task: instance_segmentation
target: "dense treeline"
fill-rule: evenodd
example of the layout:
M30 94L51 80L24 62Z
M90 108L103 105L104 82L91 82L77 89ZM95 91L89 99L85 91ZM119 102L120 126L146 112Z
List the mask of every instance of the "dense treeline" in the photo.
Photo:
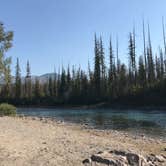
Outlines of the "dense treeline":
M4 76L5 84L2 84L0 91L1 101L6 101L20 105L60 105L65 104L72 105L93 104L102 102L114 104L114 103L143 105L156 104L165 104L166 94L166 50L165 29L163 23L163 38L164 48L159 48L158 53L154 53L152 48L150 30L149 25L147 29L147 34L145 33L144 22L143 23L142 44L143 46L142 55L138 55L136 52L136 41L135 29L129 33L128 46L128 66L119 59L118 39L114 50L111 38L109 45L109 55L105 55L104 46L102 37L98 38L95 34L94 47L94 53L95 55L93 68L88 63L88 69L84 72L81 68L69 67L65 70L62 66L61 72L55 73L54 79L52 76L45 82L41 82L37 77L32 81L29 61L27 64L26 69L27 73L25 79L22 79L21 74L19 59L17 59L16 68L15 83L12 82L10 71L10 59L5 57L5 52L10 48L13 34L4 30L3 23L0 27L1 59L0 58L1 75ZM109 66L105 61L109 56Z

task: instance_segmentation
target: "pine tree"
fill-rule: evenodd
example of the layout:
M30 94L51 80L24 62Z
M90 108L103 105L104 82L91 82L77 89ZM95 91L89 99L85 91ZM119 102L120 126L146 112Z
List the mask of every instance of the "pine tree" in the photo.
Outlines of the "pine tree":
M148 67L148 80L151 85L154 83L155 77L155 71L153 70L155 70L153 57L152 48L150 34L150 29L148 24L148 42L147 53Z
M136 75L136 62L135 58L136 60L135 53L135 40L134 42L135 39L134 34L133 36L131 32L129 35L129 70L131 71L129 71L131 75L130 81L131 79L131 84L135 84L136 78L135 79Z
M120 88L119 85L120 87L119 81L119 77L121 65L121 62L119 58L119 41L117 36L116 43L116 67L114 68L115 76L114 85L116 85L115 88L114 92L114 96L115 98L119 97L120 92Z
M21 72L19 63L19 59L17 57L16 70L15 83L15 96L16 98L20 98L21 96Z
M160 62L160 58L156 57L158 56L156 54L155 60L156 64L155 62L156 66L156 78L159 82L161 78L161 69Z
M42 93L40 83L38 78L36 76L35 80L34 93L36 99L40 98L42 95Z
M104 81L106 75L105 71L106 69L105 62L104 51L102 38L100 36L99 50L99 52L100 56L99 54L100 58L100 64L101 68L100 66L101 70L101 77Z
M141 57L140 55L139 60L138 74L138 82L141 87L144 88L146 81L146 73L144 63L142 55Z
M59 93L60 97L64 99L66 90L66 73L63 67L62 68L61 77L59 89Z
M53 85L53 96L56 97L57 97L57 74L55 69L54 68L54 72Z
M70 68L68 64L67 73L67 89L70 89L71 79Z
M31 78L30 65L28 60L27 62L26 70L25 85L25 97L28 97L26 98L31 99L32 95L32 85Z
M127 72L125 64L123 64L120 66L119 77L119 91L120 95L119 93L120 96L125 96L126 95L126 91L127 81L126 74Z
M109 66L109 78L108 82L109 90L109 97L114 98L114 84L116 71L115 70L115 61L113 53L112 42L110 38L110 42L109 53L110 54L109 57L110 61Z
M98 98L100 98L101 86L100 84L101 80L101 75L100 60L100 56L99 43L96 37L96 34L95 37L95 47L94 51L95 53L95 57L94 72L94 81L96 96Z
M100 93L103 98L104 96L105 98L107 89L106 74L106 69L105 60L104 51L102 38L100 37L99 47L99 51L100 63L101 77L101 93Z
M111 83L113 80L114 75L113 77L114 72L113 74L114 62L114 57L113 53L112 42L110 38L110 48L109 46L110 53L109 51L110 55L110 59L109 57L110 61L109 75L110 77L109 76Z
M49 95L51 98L54 94L54 86L53 81L51 76L50 75L48 82L48 87Z
M11 78L11 72L10 65L8 65L5 69L5 97L8 98L10 97L10 92Z
M145 72L145 76L146 80L145 85L147 82L147 62L146 49L146 43L145 32L144 19L143 21L143 42L144 52L143 50L144 54L144 60Z
M116 65L117 73L117 79L119 74L120 69L120 65L119 52L119 43L118 38L117 36L116 43L116 59L117 67Z
M163 80L164 76L164 63L163 52L161 48L160 51L160 63L161 77L161 82Z
M162 25L163 31L163 35L164 49L164 65L165 71L164 71L166 74L166 41L165 32L164 19L162 17Z
M89 100L87 100L88 96L88 92L89 94L88 89L88 79L86 74L84 73L86 72L81 71L81 77L80 75L81 85L80 90L81 102L85 103L84 102Z

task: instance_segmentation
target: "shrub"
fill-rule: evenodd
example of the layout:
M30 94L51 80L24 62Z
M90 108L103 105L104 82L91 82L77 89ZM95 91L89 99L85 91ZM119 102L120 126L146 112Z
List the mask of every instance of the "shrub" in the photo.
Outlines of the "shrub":
M15 116L16 114L16 107L12 105L6 103L2 103L1 105L0 103L0 116Z

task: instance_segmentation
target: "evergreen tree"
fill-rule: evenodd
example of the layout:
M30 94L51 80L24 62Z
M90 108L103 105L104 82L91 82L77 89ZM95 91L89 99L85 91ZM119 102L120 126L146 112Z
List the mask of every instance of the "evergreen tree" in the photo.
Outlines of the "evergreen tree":
M163 31L163 35L164 49L164 62L165 72L166 74L166 41L165 32L164 19L162 17L162 25Z
M10 65L8 65L5 69L5 97L8 98L10 97L10 92L11 78L11 72Z
M16 70L15 83L15 96L16 98L20 98L21 96L21 72L19 63L19 59L17 57Z
M163 52L161 48L160 51L160 63L161 77L161 82L163 80L164 76L164 63Z
M54 75L53 84L53 96L56 97L57 97L57 75L56 71L54 71Z
M145 33L144 20L143 21L143 40L144 54L144 59L145 73L145 77L146 79L145 86L147 82L147 62L146 49L146 42Z
M119 90L120 94L118 95L123 96L125 96L127 92L126 93L127 88L126 90L127 83L127 79L126 76L127 72L125 64L123 64L120 66L119 79Z
M62 99L64 99L66 90L66 73L63 67L62 68L61 77L59 89L59 94Z
M146 73L144 63L142 55L141 57L140 55L139 60L138 74L138 82L141 87L144 88L146 81Z
M49 97L50 96L51 98L54 94L54 86L53 81L50 75L48 82Z
M153 57L152 48L150 34L150 29L148 24L148 41L147 54L148 68L148 80L151 86L154 82L155 78L155 70Z
M157 57L157 54L155 59L156 63L156 78L159 82L161 78L161 69L160 62L160 58Z
M114 96L114 84L116 71L115 70L115 62L113 53L112 42L110 38L110 43L109 52L110 56L109 57L110 61L109 66L110 64L109 71L109 78L108 83L109 85L108 84L109 88L109 95L112 99Z
M35 81L34 94L36 99L40 98L42 95L41 86L38 78L36 76Z
M67 73L67 77L66 75L67 79L66 77L67 81L67 89L69 93L71 86L71 77L70 68L68 64Z
M136 81L135 83L136 79L136 62L135 58L136 60L135 51L135 39L134 34L133 36L131 32L129 35L129 68L130 72L129 70L130 74L131 78L130 77L131 84L136 84Z
M99 50L99 52L100 56L99 54L100 58L100 64L101 68L100 66L101 72L101 79L103 79L104 80L106 75L105 71L106 69L105 62L104 51L102 38L100 36Z
M101 93L100 93L102 97L105 97L107 88L107 87L106 83L107 85L106 78L106 69L105 60L104 51L102 38L100 36L99 51L100 61L100 65L101 75L100 73L101 77Z
M29 98L30 100L32 96L32 85L31 78L30 65L28 60L27 62L26 70L25 85L25 97Z
M95 47L94 51L95 53L95 57L94 72L94 81L95 87L96 97L99 98L100 98L101 86L100 84L101 80L101 75L100 60L100 54L99 43L96 37L96 34L95 36Z

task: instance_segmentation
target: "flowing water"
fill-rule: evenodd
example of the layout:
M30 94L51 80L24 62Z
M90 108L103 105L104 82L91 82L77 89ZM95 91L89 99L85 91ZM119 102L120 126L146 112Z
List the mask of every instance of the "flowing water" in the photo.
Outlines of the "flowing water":
M56 108L52 109L44 108L19 108L17 112L19 113L17 114L23 114L28 116L47 117L55 118L63 121L88 125L90 127L97 129L110 129L119 130L127 132L131 132L135 134L141 134L150 135L150 136L166 138L166 111L164 110L129 110L107 109L60 109Z

